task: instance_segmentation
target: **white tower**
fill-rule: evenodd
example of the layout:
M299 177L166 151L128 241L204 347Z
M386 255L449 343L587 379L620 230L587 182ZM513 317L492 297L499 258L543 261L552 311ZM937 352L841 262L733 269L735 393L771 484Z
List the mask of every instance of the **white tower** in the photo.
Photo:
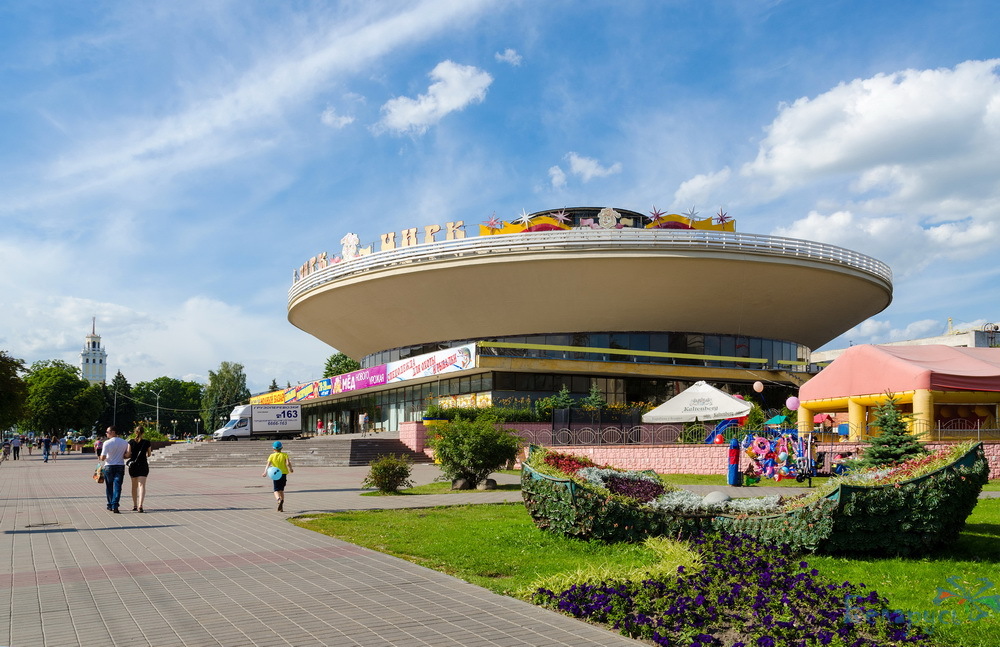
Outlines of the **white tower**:
M106 363L107 353L101 348L101 337L96 334L96 316L92 322L92 332L86 336L84 349L81 353L81 369L82 377L93 384L106 382Z

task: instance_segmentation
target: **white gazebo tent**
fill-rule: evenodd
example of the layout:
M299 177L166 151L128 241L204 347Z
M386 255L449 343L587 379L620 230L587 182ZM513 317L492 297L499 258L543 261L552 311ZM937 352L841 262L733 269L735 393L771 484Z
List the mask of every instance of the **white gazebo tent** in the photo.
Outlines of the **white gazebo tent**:
M698 381L689 388L642 416L642 422L647 424L721 420L746 416L752 408L751 403L730 395L702 381Z

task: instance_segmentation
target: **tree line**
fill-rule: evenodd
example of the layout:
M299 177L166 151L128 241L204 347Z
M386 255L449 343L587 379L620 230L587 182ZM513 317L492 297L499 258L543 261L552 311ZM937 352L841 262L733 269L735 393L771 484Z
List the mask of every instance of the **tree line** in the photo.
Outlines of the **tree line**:
M163 376L132 385L119 370L110 383L92 384L81 377L79 368L59 360L40 360L29 365L0 349L0 430L12 433L62 436L72 429L89 435L114 424L122 435L131 433L138 424L154 427L158 418L160 434L180 436L211 432L224 424L234 406L248 403L250 396L243 365L223 361L217 370L209 372L208 385Z

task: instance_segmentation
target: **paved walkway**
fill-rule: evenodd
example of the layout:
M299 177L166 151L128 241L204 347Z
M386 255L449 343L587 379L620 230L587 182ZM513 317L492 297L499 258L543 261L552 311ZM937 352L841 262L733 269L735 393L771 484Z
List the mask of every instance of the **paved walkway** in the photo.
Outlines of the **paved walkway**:
M285 513L276 513L269 481L260 477L261 469L163 469L152 471L145 515L131 512L130 496L123 497L122 515L106 512L103 487L90 478L96 462L92 456L65 456L45 465L37 454L0 465L0 607L0 645L15 647L91 645L182 646L448 646L609 646L641 644L597 627L489 591L407 562L293 526L286 516L335 510L520 501L519 491L403 497L361 497L360 484L369 468L300 468L290 478ZM735 496L760 496L776 491L792 495L798 488L731 488L692 486L695 491L724 490ZM434 465L416 465L413 480L429 483L440 473ZM500 475L498 481L516 482L517 477Z
M518 491L405 497L361 497L359 486L369 468L300 468L290 478L285 513L276 512L269 482L260 477L261 469L165 469L152 471L145 514L130 512L130 498L123 497L122 515L106 512L103 487L91 479L95 458L67 455L45 465L37 455L0 464L0 607L0 645L15 647L91 645L182 646L385 646L592 646L640 644L601 628L488 591L423 567L293 526L285 518L306 512L385 507L521 500ZM437 467L422 465L415 468L415 480L426 484L438 475Z

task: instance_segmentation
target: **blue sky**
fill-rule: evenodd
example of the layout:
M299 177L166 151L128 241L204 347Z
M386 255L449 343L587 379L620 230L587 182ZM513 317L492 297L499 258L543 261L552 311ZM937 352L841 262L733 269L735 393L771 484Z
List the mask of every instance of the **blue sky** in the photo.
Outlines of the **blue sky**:
M14 2L0 3L0 350L29 361L56 358L75 363L95 315L111 366L134 383L163 375L201 381L224 360L244 363L251 389L317 378L331 349L286 322L286 302L292 269L322 250L336 253L348 231L369 242L384 232L460 219L472 224L562 206L610 206L641 211L727 211L741 232L791 236L849 247L889 263L895 275L895 299L888 309L827 346L886 341L943 333L951 316L956 328L1000 321L997 250L1000 221L1000 4L990 0L923 2L706 1L540 2L431 1L353 2ZM364 324L366 303L355 303L336 314ZM788 313L810 304L789 293Z

